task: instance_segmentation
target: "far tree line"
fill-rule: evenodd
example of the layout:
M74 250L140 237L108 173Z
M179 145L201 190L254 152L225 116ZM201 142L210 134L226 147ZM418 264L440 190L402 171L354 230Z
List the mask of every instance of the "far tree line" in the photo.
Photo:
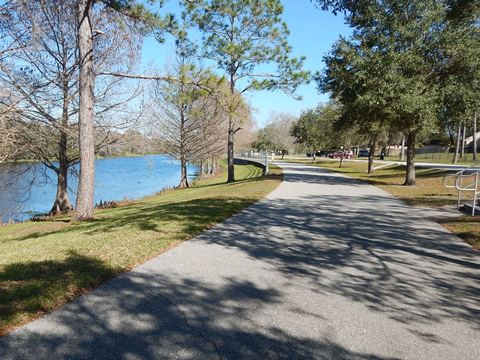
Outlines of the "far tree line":
M382 131L377 134L373 143L369 135L350 127L345 127L344 121L342 117L342 105L335 101L331 101L303 111L299 116L283 113L272 113L267 125L257 131L255 140L252 144L253 148L259 151L272 152L283 157L287 154L309 154L315 163L316 154L320 153L324 155L342 150L350 151L357 156L360 149L368 152L368 173L374 173L373 162L375 158L380 158L382 154L389 157L396 156L398 160L404 161L407 149L405 135L401 132ZM472 140L474 132L476 117L474 116L469 127L464 123L461 133L457 133L457 130L439 121L428 130L420 134L417 140L416 149L432 148L452 155L452 164L466 157L467 151L475 155L478 145L474 140L466 144L467 140Z

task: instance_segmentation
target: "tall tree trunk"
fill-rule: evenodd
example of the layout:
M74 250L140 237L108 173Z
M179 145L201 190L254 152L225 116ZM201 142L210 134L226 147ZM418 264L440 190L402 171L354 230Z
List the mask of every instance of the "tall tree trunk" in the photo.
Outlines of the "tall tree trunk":
M70 103L69 88L69 78L64 74L67 74L68 60L64 54L63 61L63 74L62 85L63 93L62 116L59 129L60 137L58 145L58 158L59 164L56 172L57 174L57 188L55 200L50 211L50 215L54 215L71 211L73 208L70 202L68 194L68 171L69 165L67 150L68 152L68 139L67 130L69 123L69 107Z
M461 146L460 159L463 159L465 155L465 147L466 129L466 121L463 121L463 126L461 140Z
M203 172L206 176L208 174L209 164L208 165L208 160L209 159L205 160L204 164L204 168Z
M475 111L473 118L473 160L476 161L477 161L477 139L476 135L477 131L477 114Z
M94 119L94 86L93 57L93 40L91 15L92 13L92 0L79 0L78 5L78 11L79 31L78 40L80 63L79 90L79 136L80 158L80 172L76 203L76 210L75 217L78 221L92 218L94 205L94 180L95 176L94 131L93 123Z
M376 142L375 140L370 143L369 151L368 164L368 174L370 174L374 172L373 163L374 158L376 149Z
M72 208L68 195L67 191L68 187L67 180L68 172L67 167L61 166L57 173L57 187L56 198L49 215L55 215L67 212L73 209Z
M233 182L235 181L234 168L234 124L233 117L231 114L229 117L229 123L227 143L227 181L228 183Z
M180 125L179 129L180 141L180 163L181 171L180 180L178 188L184 188L189 187L187 175L187 168L186 145L186 139L185 133L186 119L183 105L180 109Z
M405 159L405 137L402 137L401 149L400 160L400 161L404 161Z
M178 188L187 188L189 187L187 171L187 162L184 156L182 156L180 160L181 164L181 171L180 182L178 186Z
M235 128L234 114L233 114L235 106L234 104L235 96L235 81L234 74L230 74L230 93L231 97L230 101L231 101L229 109L228 137L227 138L227 183L233 182L235 181L234 166L234 137L235 131L234 126Z
M405 180L404 185L408 186L412 186L416 185L415 166L415 154L416 132L412 129L408 134L406 143L407 147L406 166L406 176Z
M215 165L214 167L215 161L214 157L212 157L211 160L210 176L211 175L213 175L215 171Z
M459 158L460 141L461 135L461 124L458 125L457 133L456 144L454 157L452 163L455 164L458 162Z
M60 133L59 152L59 166L57 172L57 188L56 197L53 205L50 212L50 215L54 215L67 212L72 210L72 206L69 199L67 190L68 188L68 169L67 146L67 136L66 131L62 129Z

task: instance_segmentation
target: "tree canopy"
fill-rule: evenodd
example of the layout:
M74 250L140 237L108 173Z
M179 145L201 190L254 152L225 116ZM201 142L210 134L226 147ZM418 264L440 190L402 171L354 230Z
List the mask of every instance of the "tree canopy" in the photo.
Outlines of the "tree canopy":
M302 70L304 58L292 57L291 48L287 40L288 30L286 23L282 21L283 7L279 0L256 1L252 0L199 0L197 1L184 1L185 10L184 17L188 23L194 24L202 34L201 56L215 63L218 68L223 71L230 86L231 94L241 95L250 90L281 90L289 94L293 94L299 85L308 80L308 73ZM229 121L228 132L228 181L234 181L233 157L234 141L234 134L242 127L237 123L235 113L239 104L233 97L228 104Z
M414 154L418 136L437 127L438 113L448 110L465 112L469 91L479 94L473 79L478 61L469 61L466 56L462 58L459 53L471 54L478 45L478 26L472 25L475 17L468 17L470 26L457 27L453 22L461 22L458 12L473 14L475 7L467 1L461 6L449 1L389 0L381 1L315 1L321 8L344 13L347 21L355 29L350 39L340 39L326 58L327 67L323 74L316 76L321 91L331 92L343 105L342 117L345 122L357 127L374 140L381 131L402 132L407 138L407 161L405 185L415 185ZM461 46L452 51L447 46L449 38L465 39ZM452 75L457 71L464 78L456 80ZM442 87L442 75L445 80Z

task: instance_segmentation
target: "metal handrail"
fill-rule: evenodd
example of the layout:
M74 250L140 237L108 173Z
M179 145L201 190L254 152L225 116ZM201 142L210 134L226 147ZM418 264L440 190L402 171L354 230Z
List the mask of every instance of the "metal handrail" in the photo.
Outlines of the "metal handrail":
M264 170L265 176L269 174L269 166L271 161L270 159L267 151L263 152L256 152L252 151L243 151L238 155L240 155L240 159L242 158L246 160L250 160L258 163L264 166L265 168L265 172ZM234 157L238 157L235 154Z
M476 187L476 182L478 181L477 179L479 172L474 172L476 173L465 175L458 175L457 178L455 185L455 187L457 190L464 191L470 191L475 189ZM469 185L473 186L472 188L466 187L460 187L463 179L470 177L475 177L476 179L477 180ZM459 184L460 182L460 186Z
M444 176L443 182L443 186L446 188L456 188L457 176L458 173L454 174L456 175L448 175ZM447 185L447 179L450 178L454 178L455 180L455 184L453 185Z
M472 174L464 175L463 173L468 170L469 170L474 166L471 166L471 167L463 169L459 171L458 171L454 174L447 175L444 177L444 181L443 183L444 187L449 188L456 188L458 178L460 177L464 177L473 175L476 173ZM455 180L455 185L447 185L446 182L448 178L454 178L456 181Z
M446 175L443 180L443 184L445 188L454 188L458 191L457 208L459 210L461 201L461 196L463 191L473 191L472 216L476 215L475 214L476 205L478 190L478 182L479 178L480 170L470 174L464 174L465 171L471 170L473 166L461 170L452 175ZM462 185L464 178L475 177L475 181L467 185ZM455 181L454 185L448 185L446 180L454 177Z

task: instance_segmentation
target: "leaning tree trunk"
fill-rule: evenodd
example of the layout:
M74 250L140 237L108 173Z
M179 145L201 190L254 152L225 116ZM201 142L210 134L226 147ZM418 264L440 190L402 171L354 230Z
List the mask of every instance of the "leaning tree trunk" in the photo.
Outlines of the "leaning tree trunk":
M78 6L79 28L78 42L80 62L79 91L79 137L80 159L80 172L76 203L76 210L75 219L82 220L92 218L94 205L94 179L95 175L94 132L93 122L94 118L94 83L93 60L93 42L91 17L92 11L92 0L79 0Z
M473 160L476 161L477 159L477 140L476 136L477 128L477 114L475 111L473 119Z
M69 200L68 193L68 169L67 146L67 135L65 131L61 130L60 136L59 151L59 166L57 170L57 188L56 197L54 203L50 212L50 215L55 215L67 212L72 210L72 206Z
M373 163L374 158L376 149L376 142L374 141L372 141L370 145L369 151L368 164L368 174L370 174L374 172Z
M463 126L461 139L461 146L460 159L463 159L465 155L465 145L466 127L466 123L467 122L463 121Z
M412 186L416 185L415 166L415 154L416 132L412 129L408 134L407 138L406 167L406 176L405 180L404 185L408 186Z
M452 163L455 164L458 162L459 158L460 141L461 135L461 124L458 125L458 126L455 151L454 157Z

